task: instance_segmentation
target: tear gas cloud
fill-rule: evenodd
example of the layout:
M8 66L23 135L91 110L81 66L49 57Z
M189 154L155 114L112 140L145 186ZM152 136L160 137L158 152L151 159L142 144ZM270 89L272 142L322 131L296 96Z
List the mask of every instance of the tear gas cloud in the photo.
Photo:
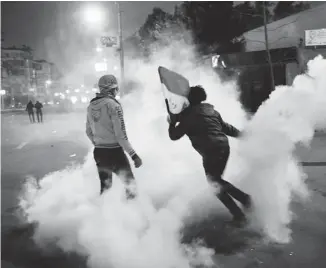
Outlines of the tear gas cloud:
M158 66L163 66L180 73L190 80L191 85L200 84L207 90L208 99L223 116L224 120L244 130L244 136L238 140L231 139L231 155L224 177L252 195L254 202L254 210L250 216L253 228L262 232L270 241L288 243L291 237L290 224L293 216L289 205L294 196L305 198L309 195L305 182L305 175L292 154L295 144L299 142L309 142L313 136L315 128L325 128L326 86L325 75L326 61L320 57L309 62L308 75L297 76L292 87L279 87L262 106L249 123L246 119L246 115L238 100L238 94L235 82L222 83L209 67L197 66L193 63L194 53L190 47L179 43L157 52L150 61L132 60L126 62L128 76L137 83L138 87L121 101L124 107L128 135L137 152L143 159L144 164L140 169L134 170L140 194L136 200L127 202L123 198L123 188L120 180L114 178L114 187L99 198L99 182L91 151L85 159L85 163L52 173L40 180L38 184L32 179L26 184L20 202L28 222L37 222L38 226L35 235L35 241L43 246L54 244L67 252L76 252L86 256L90 267L106 267L129 268L131 263L133 267L149 268L192 267L200 264L207 268L212 265L211 257L215 252L198 243L187 245L180 244L182 227L187 223L199 221L212 214L228 213L214 196L214 191L206 181L200 158L192 148L190 142L185 138L177 142L170 141L167 134L166 112L157 70ZM84 122L79 121L80 132L84 132Z

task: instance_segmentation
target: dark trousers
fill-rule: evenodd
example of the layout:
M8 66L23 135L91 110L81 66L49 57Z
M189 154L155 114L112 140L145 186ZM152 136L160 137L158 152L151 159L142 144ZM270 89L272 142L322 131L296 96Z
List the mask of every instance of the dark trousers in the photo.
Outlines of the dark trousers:
M250 196L240 190L230 183L222 179L222 175L225 169L229 156L230 150L228 146L223 147L225 148L218 148L208 153L203 159L203 164L205 171L207 177L211 182L216 183L220 186L220 190L217 196L224 205L225 205L235 218L243 218L244 214L232 198L232 197L237 200L245 206L249 201Z
M94 157L98 170L101 186L101 194L106 190L111 188L112 184L112 177L113 173L119 176L124 178L128 187L134 180L134 176L132 171L130 165L129 161L122 148L115 148L111 149L107 148L95 148L93 153ZM128 198L132 198L136 195L127 187L126 192Z
M30 121L31 123L35 123L35 121L34 112L28 112Z
M40 110L36 112L37 116L38 123L39 122L43 122L43 117L42 110Z

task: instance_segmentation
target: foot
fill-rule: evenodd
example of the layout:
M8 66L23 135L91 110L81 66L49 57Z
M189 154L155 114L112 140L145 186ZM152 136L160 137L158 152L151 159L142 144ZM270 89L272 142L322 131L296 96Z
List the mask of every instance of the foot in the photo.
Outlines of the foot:
M246 200L243 204L243 205L245 212L248 212L246 213L250 212L251 208L252 210L252 198L248 195Z
M230 225L237 228L241 228L245 227L248 223L248 219L247 221L246 217L242 216L240 217L235 217L229 222L229 226Z
M126 194L127 200L131 200L136 198L136 194L131 191L128 189L126 189Z

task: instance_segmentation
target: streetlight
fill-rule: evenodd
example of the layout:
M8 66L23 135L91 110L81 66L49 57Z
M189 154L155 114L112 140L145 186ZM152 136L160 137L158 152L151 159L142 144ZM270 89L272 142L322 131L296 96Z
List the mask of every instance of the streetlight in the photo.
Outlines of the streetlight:
M100 51L101 53L103 49L100 47L96 47L96 51L100 53Z
M86 22L93 25L97 25L103 23L104 19L104 12L97 6L93 4L85 6L83 14Z
M105 15L103 11L100 7L93 4L85 6L83 14L84 16L84 20L89 24L98 25L98 27L101 23L103 27L105 16ZM124 59L123 38L122 24L121 13L122 13L119 2L115 2L118 10L118 22L119 34L120 58L121 84L120 88L124 89ZM101 71L106 68L102 65L100 66L96 66L95 68L98 73L98 69L99 70ZM97 52L101 52L101 48L97 47L99 48L96 48Z

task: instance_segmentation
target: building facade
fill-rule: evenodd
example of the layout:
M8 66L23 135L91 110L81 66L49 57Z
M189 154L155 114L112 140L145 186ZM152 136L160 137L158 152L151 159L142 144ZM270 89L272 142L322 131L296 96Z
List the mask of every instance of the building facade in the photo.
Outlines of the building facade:
M33 55L29 50L17 48L1 48L1 73L2 77L1 89L4 95L4 100L3 104L6 106L11 106L16 107L26 102L32 92L31 88L32 88L31 80Z
M32 52L25 48L1 48L1 77L2 79L1 84L2 104L3 108L16 107L22 107L30 100L39 100L44 101L51 96L52 87L53 88L57 87L59 76L57 68L54 64L44 60L34 60Z
M241 91L240 97L242 105L254 114L263 101L267 99L272 90L274 90L274 85L291 85L295 77L306 70L307 62L320 54L326 57L326 4L322 4L315 7L271 23L267 25L269 49L274 78L272 82L271 67L268 60L266 48L264 26L260 27L243 34L246 45L245 52L228 54L212 55L211 60L211 65L222 77L231 72L231 79L237 79L240 91Z
M287 77L287 84L291 84L294 78L298 73L302 73L306 68L307 62L311 59L320 54L326 57L326 3L324 3L315 7L271 23L267 25L268 37L268 44L270 49L283 49L293 47L297 47L297 62L287 65L286 75ZM246 43L246 52L261 51L266 50L264 28L263 26L252 30L244 34L244 38Z

